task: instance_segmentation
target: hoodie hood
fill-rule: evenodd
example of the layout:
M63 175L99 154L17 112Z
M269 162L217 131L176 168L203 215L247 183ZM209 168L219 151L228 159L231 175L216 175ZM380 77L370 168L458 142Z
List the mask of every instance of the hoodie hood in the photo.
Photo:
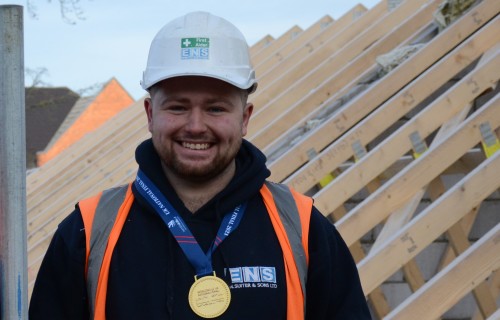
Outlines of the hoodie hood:
M235 175L226 187L195 213L201 219L213 220L215 215L216 220L220 220L224 215L237 206L254 196L258 193L266 178L270 176L270 172L265 165L266 159L265 155L248 141L244 140L236 157L236 168ZM167 196L172 205L181 213L187 210L172 186L163 173L161 165L161 161L152 143L152 139L148 139L140 144L137 148L135 156L140 169L151 179L163 194Z

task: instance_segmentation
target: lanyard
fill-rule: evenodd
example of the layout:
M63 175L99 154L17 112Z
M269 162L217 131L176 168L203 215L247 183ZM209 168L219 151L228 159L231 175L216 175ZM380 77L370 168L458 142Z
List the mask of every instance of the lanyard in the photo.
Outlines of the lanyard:
M237 228L243 216L246 207L246 203L237 206L232 212L225 215L222 221L216 236L211 246L205 254L182 218L167 199L147 176L139 169L136 179L134 183L137 190L143 197L155 210L162 219L180 246L187 258L195 269L197 276L201 276L213 273L211 255L227 236Z

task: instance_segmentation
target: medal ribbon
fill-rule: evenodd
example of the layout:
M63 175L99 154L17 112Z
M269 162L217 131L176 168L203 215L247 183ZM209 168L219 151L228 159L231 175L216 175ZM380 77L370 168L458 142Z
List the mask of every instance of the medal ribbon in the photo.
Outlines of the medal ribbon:
M237 228L242 218L246 208L246 203L239 205L231 212L224 216L215 238L211 246L205 254L180 215L166 198L146 175L139 169L134 184L137 190L143 197L155 210L162 219L180 246L187 258L195 269L197 276L202 276L213 273L211 258L212 254L225 238Z

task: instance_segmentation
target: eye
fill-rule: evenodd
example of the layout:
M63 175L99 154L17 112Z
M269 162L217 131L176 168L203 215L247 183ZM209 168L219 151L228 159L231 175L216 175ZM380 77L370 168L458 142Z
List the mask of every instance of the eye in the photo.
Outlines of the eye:
M208 108L208 112L215 114L221 113L226 111L227 110L223 107L219 106L211 106Z
M186 111L187 108L185 106L181 105L170 105L165 108L165 109L171 112L176 113L181 113L185 111Z

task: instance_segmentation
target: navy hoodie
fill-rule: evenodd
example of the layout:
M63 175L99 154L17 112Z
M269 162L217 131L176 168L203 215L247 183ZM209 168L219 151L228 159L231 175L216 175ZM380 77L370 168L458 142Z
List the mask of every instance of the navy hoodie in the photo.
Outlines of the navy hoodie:
M167 198L185 221L204 252L211 246L223 217L240 204L247 200L248 206L238 228L227 237L212 255L212 264L217 276L223 279L231 289L231 303L227 311L216 319L286 319L286 282L281 248L259 191L263 183L270 173L265 164L265 156L251 144L244 140L236 159L236 174L226 188L193 214L184 205L162 172L160 160L150 140L146 140L136 149L136 159L140 168ZM116 246L111 260L106 305L106 319L201 319L189 307L188 292L194 281L195 272L163 221L133 187L135 199ZM362 291L356 267L348 249L333 225L313 207L310 224L309 243L310 260L307 287L306 319L371 319ZM40 268L31 299L29 319L89 319L87 295L84 274L85 248L85 235L80 212L77 205L75 209L58 227Z

